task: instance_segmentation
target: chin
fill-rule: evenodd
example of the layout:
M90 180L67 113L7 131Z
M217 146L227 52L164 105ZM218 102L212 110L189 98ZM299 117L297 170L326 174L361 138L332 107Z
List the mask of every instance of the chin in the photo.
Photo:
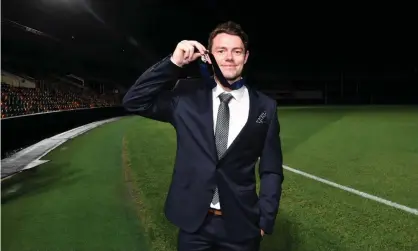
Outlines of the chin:
M228 75L230 76L227 75L225 76L224 76L227 81L235 81L239 79L239 76L235 75Z
M237 77L237 75L234 71L233 73L231 72L223 72L224 77L227 79L233 79Z

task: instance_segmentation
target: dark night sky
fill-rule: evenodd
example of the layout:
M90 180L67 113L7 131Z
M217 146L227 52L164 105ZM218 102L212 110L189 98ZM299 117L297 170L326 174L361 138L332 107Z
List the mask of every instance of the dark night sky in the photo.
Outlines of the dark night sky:
M412 8L405 6L401 9L390 6L343 5L339 6L325 5L305 6L301 3L291 8L280 3L274 6L266 1L249 2L245 5L242 1L222 1L218 0L184 1L180 4L174 1L140 0L96 1L80 0L34 0L30 1L18 0L2 1L2 64L4 69L11 65L26 66L27 71L34 70L38 73L55 71L72 72L86 78L99 78L116 81L128 86L145 68L173 51L177 42L183 39L194 39L206 44L209 32L218 22L233 20L239 22L250 36L250 59L247 70L256 76L269 75L273 77L277 75L331 75L341 71L356 72L360 74L391 72L410 74L418 67L414 42L414 22L410 14ZM49 36L36 35L25 30L24 26L40 31Z

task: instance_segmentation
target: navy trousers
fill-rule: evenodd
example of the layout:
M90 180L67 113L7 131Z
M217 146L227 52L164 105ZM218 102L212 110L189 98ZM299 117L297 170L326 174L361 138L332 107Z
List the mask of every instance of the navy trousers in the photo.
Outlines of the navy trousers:
M262 237L261 236L256 238L247 240L242 242L233 242L228 239L226 233L222 216L212 215L214 214L208 214L207 218L202 226L197 232L193 233L189 233L184 231L180 229L178 236L178 243L177 250L180 251L258 251Z

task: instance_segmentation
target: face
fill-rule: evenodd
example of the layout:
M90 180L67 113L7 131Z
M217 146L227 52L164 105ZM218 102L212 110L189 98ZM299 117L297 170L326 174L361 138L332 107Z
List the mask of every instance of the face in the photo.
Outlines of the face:
M239 36L231 35L225 33L221 33L214 37L211 51L215 58L225 78L230 82L238 80L241 76L244 66L247 61L249 55L248 50L246 54L244 44Z

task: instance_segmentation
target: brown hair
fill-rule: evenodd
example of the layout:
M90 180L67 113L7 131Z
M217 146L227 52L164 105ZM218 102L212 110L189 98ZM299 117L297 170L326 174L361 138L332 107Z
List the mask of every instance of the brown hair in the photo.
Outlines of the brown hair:
M226 33L230 35L235 35L240 37L244 45L245 51L249 50L248 49L248 43L249 41L248 36L243 30L240 25L232 21L227 21L216 26L216 28L210 33L208 41L208 50L211 51L213 43L213 39L219 34L222 33Z

